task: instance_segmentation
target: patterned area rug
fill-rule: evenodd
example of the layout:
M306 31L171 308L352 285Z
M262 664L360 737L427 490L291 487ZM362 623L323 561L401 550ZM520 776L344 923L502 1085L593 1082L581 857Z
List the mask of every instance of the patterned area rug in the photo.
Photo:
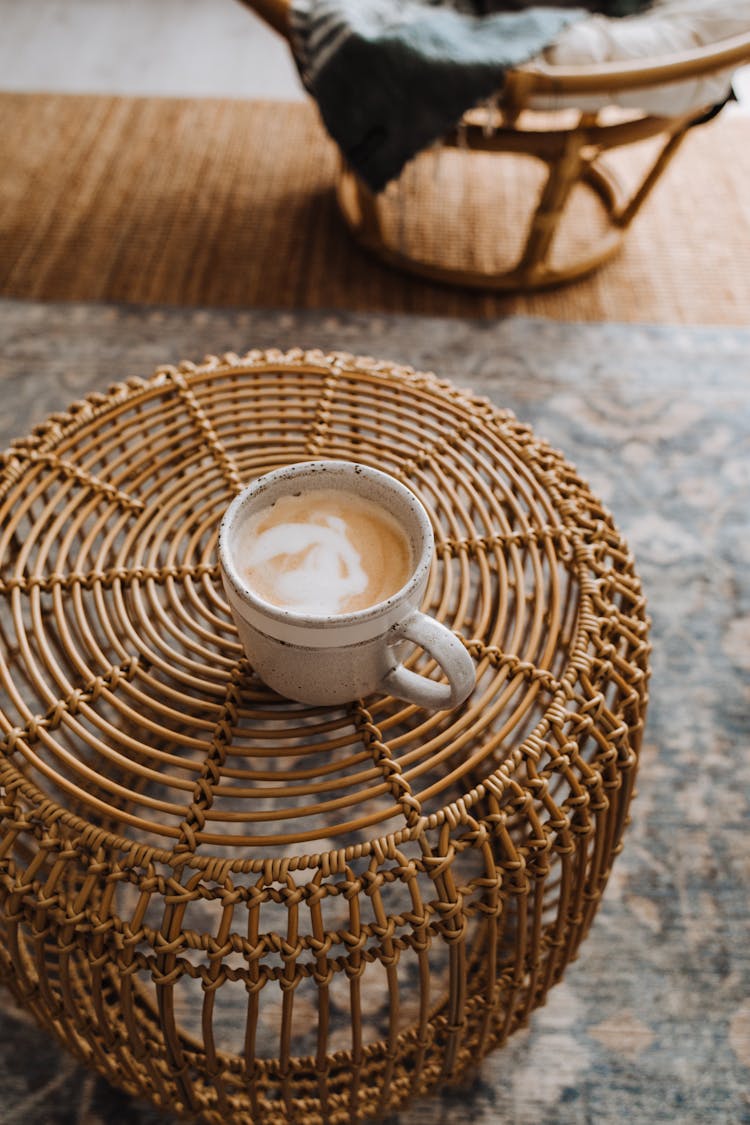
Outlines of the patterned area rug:
M207 311L36 304L0 301L0 435L2 444L87 392L165 363L225 350L296 345L371 354L434 371L511 409L569 457L612 509L638 560L653 618L652 698L633 820L588 940L549 1001L505 1047L485 1061L472 1087L419 1103L398 1117L399 1125L493 1125L567 1125L672 1122L688 1125L750 1122L750 847L746 830L750 813L750 514L750 329L668 328L610 324L571 324L523 318L484 322L383 315ZM78 1067L0 993L0 1101L3 1125L156 1125L169 1119L119 1093Z

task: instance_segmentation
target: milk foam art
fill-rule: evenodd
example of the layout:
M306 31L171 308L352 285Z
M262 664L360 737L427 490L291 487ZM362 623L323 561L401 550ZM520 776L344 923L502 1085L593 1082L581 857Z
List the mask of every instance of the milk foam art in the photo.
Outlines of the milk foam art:
M250 585L264 600L300 613L316 615L341 614L376 604L396 592L408 577L411 567L409 546L397 523L383 507L368 500L329 489L321 489L306 493L303 497L283 496L269 508L255 513L245 524L240 551L244 573Z
M365 591L368 584L368 576L363 568L360 553L348 539L346 524L339 517L325 516L319 524L284 523L261 532L249 547L246 560L249 568L259 567L274 560L295 559L300 560L288 569L282 569L283 562L268 577L266 585L272 595L268 600L307 613L340 613L352 597Z

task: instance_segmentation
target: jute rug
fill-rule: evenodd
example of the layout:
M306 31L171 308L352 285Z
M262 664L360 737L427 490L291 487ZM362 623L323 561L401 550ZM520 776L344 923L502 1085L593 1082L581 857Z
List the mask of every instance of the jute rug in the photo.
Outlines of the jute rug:
M506 297L457 291L408 277L374 262L352 243L338 214L333 194L337 157L310 105L219 100L142 99L88 96L0 94L0 296L52 300L98 300L214 306L377 310L435 315L492 317L514 312L562 319L721 324L747 324L750 300L750 115L726 115L691 132L629 233L620 256L590 278L558 290L527 297ZM519 228L512 183L494 204L494 172L486 183L472 180L473 218L485 246ZM433 229L441 234L466 219L450 189ZM637 145L624 154L624 178L648 157ZM590 221L583 212L571 237L579 236Z
M545 1008L484 1064L472 1088L425 1101L401 1115L400 1125L622 1125L738 1123L750 1121L750 845L750 737L748 679L750 668L750 511L746 502L750 477L750 329L570 324L539 318L508 318L492 323L473 320L341 313L192 310L0 301L0 436L3 444L86 392L181 358L200 359L204 353L277 345L347 349L433 370L513 410L571 459L611 508L636 555L653 616L653 676L647 734L632 822L589 938ZM112 1090L69 1060L0 993L0 1115L4 1125L155 1125L168 1119Z

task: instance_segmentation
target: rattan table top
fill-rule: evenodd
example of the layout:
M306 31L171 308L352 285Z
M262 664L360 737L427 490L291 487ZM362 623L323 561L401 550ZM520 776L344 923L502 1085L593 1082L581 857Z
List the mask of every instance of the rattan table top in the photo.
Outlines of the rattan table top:
M160 368L151 379L128 381L50 418L6 452L0 481L2 677L0 784L33 808L48 830L58 822L93 849L101 845L127 863L178 862L216 879L230 871L261 872L273 880L313 867L328 876L356 857L383 855L427 830L470 822L478 801L525 799L535 761L575 753L586 785L584 738L615 755L625 729L599 684L620 684L620 696L641 692L647 649L644 602L630 556L609 516L566 460L507 412L429 374L370 359L312 352L255 352ZM430 714L385 696L337 708L310 708L278 698L258 681L241 653L218 577L216 538L219 519L234 494L251 478L282 464L318 457L360 460L393 474L419 494L435 525L436 555L425 604L462 637L477 666L477 689L457 711ZM426 655L411 658L420 672L432 671Z

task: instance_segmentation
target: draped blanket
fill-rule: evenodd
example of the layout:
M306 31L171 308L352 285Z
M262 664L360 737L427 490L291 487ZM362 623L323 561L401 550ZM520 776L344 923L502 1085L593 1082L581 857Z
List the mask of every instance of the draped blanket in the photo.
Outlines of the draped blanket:
M327 129L338 144L347 162L373 190L379 191L402 170L408 160L456 125L465 111L500 90L506 70L530 60L553 42L563 29L592 10L593 5L572 7L564 2L555 7L461 2L445 3L426 0L293 0L291 19L295 57L305 85L316 100ZM611 0L603 6L608 15L625 15L644 7L644 0Z

